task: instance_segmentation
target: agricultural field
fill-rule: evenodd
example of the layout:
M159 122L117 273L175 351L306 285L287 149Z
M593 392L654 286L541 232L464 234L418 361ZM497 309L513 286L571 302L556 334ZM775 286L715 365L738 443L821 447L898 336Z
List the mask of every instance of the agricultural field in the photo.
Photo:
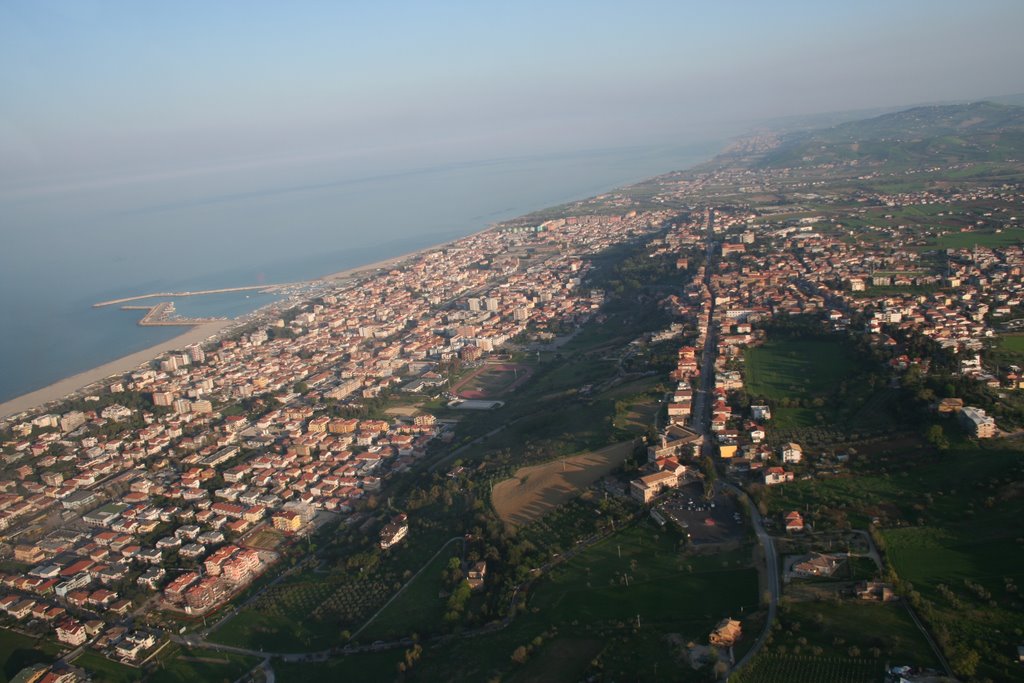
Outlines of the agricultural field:
M599 654L606 645L600 639L586 638L559 638L543 649L534 657L528 660L509 680L513 683L561 683L565 681L577 680L579 672L586 669L595 656Z
M943 235L936 240L936 246L943 249L969 249L975 246L995 248L1021 244L1024 239L1024 229L1007 228L999 232L992 230L984 230L965 232L953 232Z
M304 651L321 649L342 644L341 631L356 625L387 599L393 591L396 578L383 575L362 576L348 572L338 571L319 577L311 576L280 583L266 590L260 597L214 633L210 639L226 644L253 649L261 648L282 651Z
M539 519L517 530L517 535L553 556L575 545L580 541L599 533L610 531L614 524L624 522L632 513L631 506L616 505L617 501L596 501L590 493L585 494L561 506Z
M924 637L913 622L903 605L824 600L809 602L783 602L778 622L766 646L743 671L734 678L742 683L757 681L880 681L886 664L937 668L939 664Z
M300 652L323 649L344 644L343 632L356 630L400 588L403 583L428 562L445 542L452 537L452 529L438 520L437 514L422 509L411 521L409 538L388 551L380 551L375 542L361 533L354 533L355 545L332 545L331 538L320 532L312 541L326 546L320 550L321 562L268 587L209 637L210 641L251 649L263 649L284 652Z
M882 604L857 601L826 601L784 602L780 610L779 627L774 630L769 651L778 654L799 654L829 657L864 657L893 663L936 668L939 664L923 635L913 622L904 605L897 603Z
M540 518L584 491L596 481L615 469L633 454L634 446L633 441L626 441L596 451L559 459L548 463L519 469L513 477L499 483L493 487L491 497L495 511L506 524L516 526L527 524Z
M993 680L1024 680L1024 671L1014 663L1021 612L1024 608L1019 587L1024 583L1024 550L1019 521L1024 513L1024 498L1021 494L1024 466L1020 445L1005 441L974 445L964 442L939 455L926 449L891 456L871 470L856 476L791 483L764 493L763 498L772 514L795 508L808 511L812 519L865 528L876 516L881 522L881 549L910 602L932 629L955 671L967 677L969 670Z
M679 660L677 649L665 639L706 641L707 633L723 615L749 614L759 606L757 571L752 568L750 546L726 553L700 556L680 549L680 538L645 521L628 527L571 557L527 593L526 605L505 628L489 633L425 646L419 659L406 675L408 680L489 680L496 677L515 682L576 680L592 674L621 679L692 681L707 680L708 671L695 672ZM402 650L348 656L317 667L315 674L335 680L392 680L404 656ZM276 671L281 682L305 680L315 671L307 665L289 664ZM636 629L637 613L642 624Z
M619 432L641 436L647 434L651 426L656 425L662 405L661 400L664 396L666 388L660 381L659 376L635 381L617 386L606 392L601 396L616 399L613 426Z
M442 573L452 558L460 558L461 543L454 542L445 546L446 552L440 552L404 590L399 596L368 624L359 635L359 640L369 642L381 639L387 640L410 636L415 633L422 635L436 631L442 623L446 607L446 599L440 595L445 589Z
M885 669L881 663L866 659L830 658L796 655L773 655L759 655L746 669L729 678L736 683L791 683L795 681L813 681L817 683L877 683L882 680Z
M529 604L553 623L580 621L584 623L614 625L641 616L641 623L683 629L695 639L703 635L723 616L756 610L758 606L757 572L750 566L749 550L710 556L693 556L680 550L680 539L672 532L654 529L650 524L640 523L597 543L558 567L535 590ZM673 591L664 590L665 583L671 583Z

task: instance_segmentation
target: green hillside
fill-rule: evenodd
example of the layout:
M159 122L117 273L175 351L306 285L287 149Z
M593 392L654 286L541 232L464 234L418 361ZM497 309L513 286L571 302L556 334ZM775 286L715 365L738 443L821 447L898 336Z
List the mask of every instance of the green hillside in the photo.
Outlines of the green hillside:
M983 102L962 105L919 107L873 118L845 123L830 128L786 135L780 145L765 154L758 165L766 167L794 167L857 161L861 164L905 167L922 165L931 166L962 162L1001 161L1020 158L1024 153L1024 107Z

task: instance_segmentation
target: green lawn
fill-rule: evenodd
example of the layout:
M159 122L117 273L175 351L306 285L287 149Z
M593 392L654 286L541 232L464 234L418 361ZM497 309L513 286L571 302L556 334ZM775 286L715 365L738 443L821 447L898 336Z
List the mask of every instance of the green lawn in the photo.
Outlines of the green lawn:
M174 650L161 657L156 669L146 680L155 683L191 683L195 681L235 681L259 663L260 659L256 657L198 649L174 648Z
M73 661L74 666L81 667L90 673L94 681L101 681L105 683L127 683L141 680L144 675L143 671L111 660L92 650L87 650Z
M1013 353L1024 355L1024 334L1007 334L998 336L998 346L1001 348Z
M45 639L36 639L4 629L0 629L0 677L4 683L15 676L22 669L37 663L50 664L55 661L59 648L57 644Z
M994 247L1002 247L1020 244L1024 239L1024 229L1008 228L998 233L990 230L969 232L955 232L944 235L937 240L937 246L944 249L949 248L971 248L975 246Z
M748 349L745 354L747 390L749 394L769 399L798 398L812 398L826 394L853 374L857 366L857 361L848 345L841 340L797 339L772 339L759 346Z

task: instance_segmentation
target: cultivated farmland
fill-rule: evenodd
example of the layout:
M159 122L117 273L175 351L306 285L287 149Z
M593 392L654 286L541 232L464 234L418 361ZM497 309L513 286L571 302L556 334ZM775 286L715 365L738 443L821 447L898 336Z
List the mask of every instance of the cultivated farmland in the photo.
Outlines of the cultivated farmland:
M564 458L540 465L523 468L517 471L513 477L494 486L492 493L492 502L497 513L506 524L516 526L526 524L539 518L578 495L596 481L616 468L633 453L633 441L627 441L592 452Z

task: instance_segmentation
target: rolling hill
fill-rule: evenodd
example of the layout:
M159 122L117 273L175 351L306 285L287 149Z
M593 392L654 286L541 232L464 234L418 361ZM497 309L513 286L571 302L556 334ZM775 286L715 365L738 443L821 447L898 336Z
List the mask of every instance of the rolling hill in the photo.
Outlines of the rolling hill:
M782 137L779 145L766 152L754 165L762 167L800 167L827 164L844 164L855 161L861 164L908 167L951 163L1018 160L1024 158L1024 107L986 102L968 104L919 107L867 119L844 123L830 128L789 134Z

